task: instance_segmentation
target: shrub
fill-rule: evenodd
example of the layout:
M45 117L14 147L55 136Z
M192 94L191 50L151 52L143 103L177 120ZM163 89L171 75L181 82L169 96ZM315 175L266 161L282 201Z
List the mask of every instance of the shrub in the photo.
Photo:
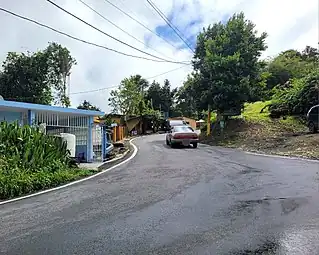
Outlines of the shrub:
M0 155L5 156L2 161L6 161L10 168L19 167L17 168L35 171L46 166L51 169L52 172L69 163L69 155L70 155L65 142L63 142L58 138L53 136L49 136L42 133L36 128L28 126L21 126L16 122L12 123L2 122L0 124Z
M290 86L282 89L276 87L273 89L274 95L272 101L273 101L269 108L270 116L274 117L278 117L288 115L305 115L310 108L314 105L319 103L318 99L319 87L319 72L313 72L304 78L300 79L296 79L292 80Z
M72 163L69 156L70 155L65 142L56 137L43 134L37 128L28 126L21 126L17 123L0 122L0 199L4 199L11 198L53 187L66 183L91 174L93 171L71 168L69 167Z

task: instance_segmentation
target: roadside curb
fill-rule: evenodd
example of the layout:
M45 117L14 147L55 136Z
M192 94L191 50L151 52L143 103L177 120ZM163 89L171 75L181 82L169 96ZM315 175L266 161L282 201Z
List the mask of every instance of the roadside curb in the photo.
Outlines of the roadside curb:
M120 157L114 158L110 160L103 162L103 164L98 167L98 170L101 170L106 166L111 163L113 163L122 159L130 152L130 149L129 149L125 151Z
M29 198L55 191L74 185L94 178L118 167L128 162L133 159L136 155L138 151L137 145L133 144L133 140L137 139L138 138L134 138L129 140L130 145L133 147L133 151L130 157L117 164L116 164L93 175L86 177L82 179L78 180L59 186L41 191L31 194L7 200L0 202L0 205L2 205L10 203ZM115 160L123 159L127 154L122 157ZM129 150L127 153L130 152Z

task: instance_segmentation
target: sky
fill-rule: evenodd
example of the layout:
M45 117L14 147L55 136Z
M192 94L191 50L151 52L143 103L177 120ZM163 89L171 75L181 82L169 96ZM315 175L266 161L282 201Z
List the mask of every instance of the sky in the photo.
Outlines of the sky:
M243 11L246 17L255 23L258 33L267 32L268 36L266 41L268 48L263 57L274 56L283 50L292 49L302 50L307 45L318 48L319 28L318 0L178 0L169 0L153 1L156 5L182 33L189 47L181 40L145 0L109 0L114 4L145 25L147 29L128 17L104 0L82 0L126 32L120 30L95 13L78 0L51 0L92 25L134 47L153 55L172 61L191 61L193 52L188 48L193 48L196 43L196 35L205 27L219 21L224 22L235 13ZM153 77L163 73L169 72L154 79L163 84L164 79L169 79L173 87L181 86L191 70L191 66L172 63L151 61L129 57L79 42L0 11L1 36L0 45L0 61L2 62L10 51L21 52L42 50L51 42L56 42L68 48L78 64L72 69L70 81L70 95L72 107L76 107L82 100L87 100L107 112L111 110L108 104L109 92L119 84L122 79L131 75L139 74L146 78ZM84 40L133 55L152 58L112 39L81 22L60 10L45 0L0 0L0 7L35 20L42 23ZM162 36L159 38L154 32ZM129 37L128 33L136 38Z

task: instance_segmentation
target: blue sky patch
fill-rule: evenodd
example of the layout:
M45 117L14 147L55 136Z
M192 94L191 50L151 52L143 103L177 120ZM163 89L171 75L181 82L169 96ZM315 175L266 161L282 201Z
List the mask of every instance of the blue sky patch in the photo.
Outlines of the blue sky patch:
M201 17L199 17L195 19L190 21L190 22L183 26L178 26L178 24L173 24L182 34L181 33L182 39L183 37L193 49L195 48L197 35L190 32L191 31L193 31L192 27L200 25L203 21ZM165 24L166 25L161 25L156 27L155 29L156 33L160 35L166 39L174 43L178 43L181 44L177 47L180 49L188 48L187 47L183 41L179 38L169 25ZM187 8L186 4L181 5L183 6L176 7L174 6L167 16L167 17L169 21L174 20L178 20L178 17L182 15L187 15Z

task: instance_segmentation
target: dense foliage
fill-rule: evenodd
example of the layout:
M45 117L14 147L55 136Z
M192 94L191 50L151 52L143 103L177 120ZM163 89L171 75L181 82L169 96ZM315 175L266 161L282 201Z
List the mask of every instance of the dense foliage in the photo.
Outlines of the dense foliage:
M4 97L5 100L44 104L59 104L66 107L70 106L70 100L67 94L67 79L69 76L72 68L76 63L75 59L70 54L68 49L56 43L50 43L48 47L42 51L24 54L24 53L9 52L6 59L2 65L2 70L0 70L0 95Z
M76 169L70 169L70 160L68 151L65 143L57 137L52 136L48 136L40 132L37 128L33 128L28 126L21 126L17 123L0 122L0 199L12 197L55 186L76 178L80 175L88 174L87 171Z
M278 87L278 86L273 89L274 93L272 102L269 107L270 112L272 117L277 117L289 115L298 116L304 116L313 105L319 104L319 72L314 72L302 78L298 79L294 79L285 87Z
M100 108L96 106L91 104L89 101L85 100L76 108L79 109L88 110L97 111L101 111L101 109Z
M281 53L273 59L269 61L267 68L271 75L268 80L267 88L271 89L272 102L269 108L272 117L278 117L287 115L304 116L311 107L319 103L319 58L318 50L308 46L301 52L292 49Z
M202 101L198 106L203 110L211 106L211 108L222 114L233 109L238 110L242 109L245 102L249 100L251 89L259 84L255 81L259 78L260 63L257 61L266 47L264 42L267 34L263 33L258 37L255 29L255 25L250 21L246 20L244 14L240 13L233 16L224 24L220 22L210 26L198 35L197 44L193 62L194 70L198 75L197 83L193 85L197 94L197 100Z
M140 75L135 75L129 77L122 80L118 89L111 91L111 96L109 99L109 105L111 106L113 113L117 113L122 114L128 117L133 116L147 117L152 119L154 125L158 126L161 121L160 120L163 116L163 112L170 113L172 109L173 105L174 95L176 93L176 89L171 91L171 86L169 81L165 79L163 87L158 83L154 80L151 84L145 79Z

